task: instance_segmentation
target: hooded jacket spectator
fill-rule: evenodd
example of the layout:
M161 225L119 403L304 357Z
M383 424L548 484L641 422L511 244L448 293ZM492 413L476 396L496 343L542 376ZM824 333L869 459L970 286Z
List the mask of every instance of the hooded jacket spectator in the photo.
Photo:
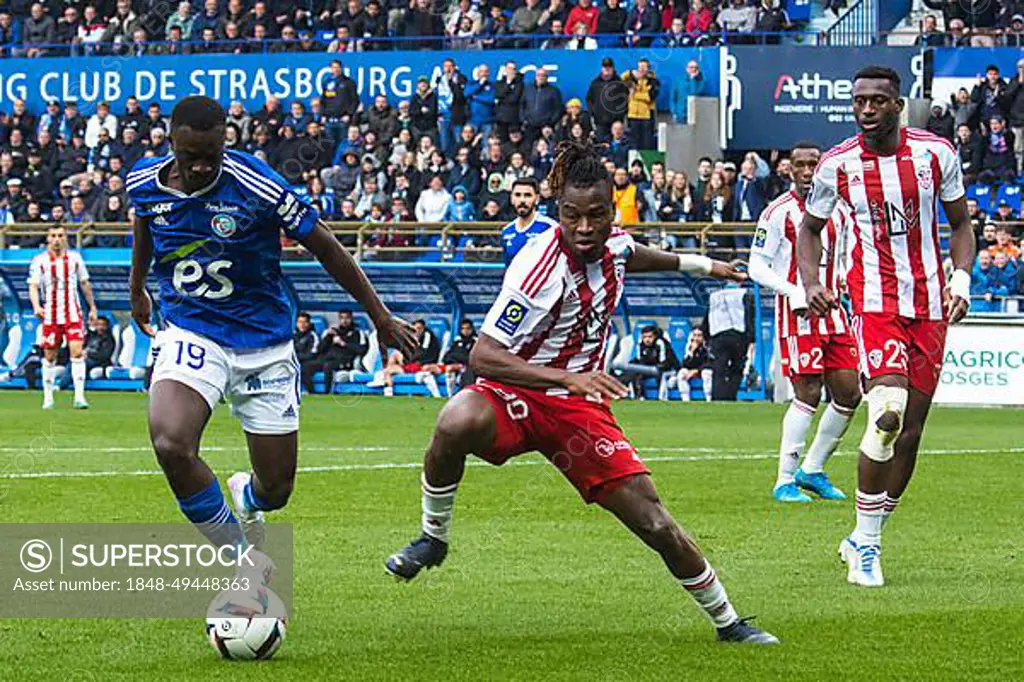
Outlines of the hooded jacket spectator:
M628 118L632 119L649 120L656 109L656 102L660 88L660 83L652 69L643 76L638 78L633 70L629 70L622 77L623 82L630 88L629 93L627 111Z
M520 119L520 108L524 92L524 80L522 74L517 73L510 82L504 74L495 84L495 120L500 123L507 124L518 123Z
M367 129L376 133L378 140L385 141L389 141L397 135L399 131L398 112L386 102L383 108L379 108L375 105L369 107L363 111L361 122L367 126Z
M586 95L586 108L590 112L597 127L606 129L615 121L621 121L625 119L630 99L629 86L618 76L609 58L602 62L611 70L606 74L607 69L602 69L602 73L591 82Z
M476 213L473 204L469 198L466 187L458 184L452 191L452 197L448 204L444 220L454 222L471 222L476 220Z
M687 124L688 120L688 112L689 98L703 95L706 89L706 83L698 65L691 73L691 67L688 63L687 72L683 75L673 79L670 102L670 109L675 123Z
M948 111L945 103L939 100L934 100L932 103L931 112L926 124L926 130L953 143L954 137L954 116Z

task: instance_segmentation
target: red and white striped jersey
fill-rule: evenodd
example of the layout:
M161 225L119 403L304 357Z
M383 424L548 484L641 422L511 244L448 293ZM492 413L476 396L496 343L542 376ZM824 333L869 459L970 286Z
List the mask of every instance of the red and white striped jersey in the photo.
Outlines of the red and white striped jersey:
M37 285L39 289L40 302L45 312L43 323L59 325L82 322L82 313L79 298L79 284L89 281L89 275L81 255L76 252L66 251L62 256L54 257L47 251L34 257L30 265L27 283Z
M945 284L938 231L937 201L952 202L965 195L959 158L948 141L930 133L912 128L902 128L900 148L893 156L879 156L866 149L860 135L848 139L823 155L816 170L806 211L822 220L830 217L838 204L852 215L847 282L855 313L875 312L892 314L914 319L943 320L942 290Z
M804 201L792 190L782 195L766 207L760 216L752 247L752 253L759 253L769 260L773 271L788 282L802 288L796 253L797 231L806 211ZM825 335L849 333L849 325L844 308L835 307L828 316L812 318L798 316L793 312L789 297L778 291L775 300L776 328L781 337L809 335L815 333ZM820 281L838 297L840 293L840 271L845 260L839 251L840 237L846 227L847 219L842 210L837 208L821 233L823 251L819 275Z
M635 249L635 242L627 232L614 231L607 242L603 256L594 262L585 263L574 257L562 243L560 227L543 232L524 246L509 265L505 275L501 292L485 318L482 331L530 363L582 373L602 368L610 334L612 317L623 291L626 264Z

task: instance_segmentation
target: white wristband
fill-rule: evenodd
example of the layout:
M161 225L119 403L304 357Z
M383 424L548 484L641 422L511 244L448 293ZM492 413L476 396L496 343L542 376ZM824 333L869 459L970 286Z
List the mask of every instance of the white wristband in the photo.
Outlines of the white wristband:
M678 266L679 271L691 274L707 275L711 274L713 261L709 257L695 255L681 254L677 256L679 261Z
M951 295L959 297L969 303L970 299L971 275L966 270L958 269L952 273L949 283L949 290Z

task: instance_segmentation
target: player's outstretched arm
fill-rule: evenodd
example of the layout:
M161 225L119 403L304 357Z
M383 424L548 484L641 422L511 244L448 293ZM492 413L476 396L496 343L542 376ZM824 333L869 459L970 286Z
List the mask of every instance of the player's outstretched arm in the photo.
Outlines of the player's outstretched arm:
M362 270L349 253L338 241L321 220L310 234L300 241L314 255L332 277L356 299L365 309L376 329L381 346L398 347L404 355L409 356L417 344L414 331L408 323L392 314L385 305ZM382 352L382 358L386 358L386 354Z
M971 272L975 257L976 243L966 205L966 199L962 197L954 201L942 203L952 230L950 241L950 255L955 268L946 291L946 303L950 324L956 324L966 316L970 307L970 296Z
M740 282L745 281L748 276L738 268L740 262L729 263L713 260L705 256L681 254L675 254L641 245L636 245L635 249L627 264L627 272L649 272L680 271L699 276L708 276L718 279Z
M835 303L831 292L820 282L819 271L823 248L821 234L827 221L805 212L797 237L797 257L800 276L804 286L807 306L813 315L826 316Z
M564 388L576 395L592 396L599 399L610 398L622 398L628 396L628 389L616 379L602 372L578 373L532 364L514 354L492 337L481 333L470 354L469 363L475 374L499 382L530 389L543 390L551 388Z
M132 317L140 329L151 338L155 333L150 323L152 307L152 302L145 285L152 261L153 245L148 217L135 217L133 225L133 239L132 262L129 282Z

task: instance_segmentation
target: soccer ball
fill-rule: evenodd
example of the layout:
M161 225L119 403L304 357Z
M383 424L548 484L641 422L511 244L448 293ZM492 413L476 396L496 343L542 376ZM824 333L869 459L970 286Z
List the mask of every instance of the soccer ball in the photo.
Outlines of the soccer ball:
M262 586L254 590L244 591L226 591L217 596L211 604L207 612L206 631L211 645L224 658L232 660L265 660L271 658L278 649L285 638L287 620L284 604L276 594L268 588Z

